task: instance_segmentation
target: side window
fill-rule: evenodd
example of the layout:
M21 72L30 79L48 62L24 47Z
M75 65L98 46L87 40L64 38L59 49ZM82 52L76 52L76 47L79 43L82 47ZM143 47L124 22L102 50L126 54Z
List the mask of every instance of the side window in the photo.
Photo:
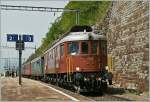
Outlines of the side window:
M58 55L57 50L57 46L55 49L55 57L59 56Z
M68 46L68 53L72 55L74 55L78 54L79 50L79 46L77 42L71 42L73 43L69 43Z
M81 47L82 54L88 54L88 42L82 42Z
M51 58L51 53L49 51L48 56L48 60L52 59Z
M53 59L53 48L51 51L51 59Z
M107 53L107 42L105 41L101 41L101 51L105 56Z
M63 56L64 54L64 45L60 45L60 55Z
M54 48L52 51L52 60L54 57L55 52L54 54Z
M92 53L95 54L97 53L97 42L95 40L92 44Z

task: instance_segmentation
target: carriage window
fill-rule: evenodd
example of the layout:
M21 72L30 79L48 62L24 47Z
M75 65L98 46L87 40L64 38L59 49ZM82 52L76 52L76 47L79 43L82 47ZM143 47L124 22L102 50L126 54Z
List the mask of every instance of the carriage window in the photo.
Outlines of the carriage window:
M81 44L82 48L82 54L88 54L88 42L82 42L82 46Z
M64 45L61 45L60 48L60 55L63 56L64 54Z
M78 54L79 48L79 46L77 42L72 42L74 43L70 43L68 46L68 50L69 54L74 55Z
M53 59L53 48L51 51L51 59Z
M92 47L92 53L95 54L97 53L97 42L93 42Z
M55 55L55 49L53 49L53 53L52 56L54 59Z
M49 51L49 57L47 58L51 59L51 53Z
M59 56L57 54L57 46L55 49L55 57Z

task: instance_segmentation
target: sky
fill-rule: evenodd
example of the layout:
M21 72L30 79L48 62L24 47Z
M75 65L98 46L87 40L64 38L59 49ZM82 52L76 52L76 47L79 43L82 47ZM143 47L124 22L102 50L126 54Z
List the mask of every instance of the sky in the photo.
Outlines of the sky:
M15 47L15 42L7 42L7 39L6 34L29 34L34 36L34 42L28 42L25 43L25 47L34 47L38 48L41 44L42 38L44 38L46 34L51 26L51 25L55 20L55 19L61 15L61 13L55 13L55 17L53 12L47 12L29 11L19 11L1 10L0 15L1 20L0 24L1 30L0 32L1 36L1 46L10 46ZM26 6L35 6L48 7L63 8L67 5L68 1L64 0L59 1L53 0L55 1L44 1L36 0L38 1L30 0L26 1L20 0L21 1L15 0L17 1L7 0L1 0L1 5L7 5ZM1 67L0 71L2 71L4 66L8 65L7 64L11 66L15 66L18 65L18 56L19 58L18 51L14 48L12 49L0 48L0 69ZM23 52L22 57L24 62L35 50L33 49L25 49ZM2 59L4 58L9 58L7 59Z

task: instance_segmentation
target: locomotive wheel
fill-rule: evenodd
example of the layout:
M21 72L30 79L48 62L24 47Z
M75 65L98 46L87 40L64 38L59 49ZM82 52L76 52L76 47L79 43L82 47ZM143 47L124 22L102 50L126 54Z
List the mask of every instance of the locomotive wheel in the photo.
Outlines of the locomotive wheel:
M107 84L107 82L102 82L102 87L101 85L102 92L106 92L108 87Z
M98 94L103 95L104 92L102 87L101 86L98 92Z

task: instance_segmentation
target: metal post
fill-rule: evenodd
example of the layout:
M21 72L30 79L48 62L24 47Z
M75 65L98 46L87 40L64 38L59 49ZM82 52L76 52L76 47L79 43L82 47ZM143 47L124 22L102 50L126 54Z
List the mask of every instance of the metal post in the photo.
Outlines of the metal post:
M76 10L76 26L78 23L78 14Z
M79 10L77 10L76 13L76 23L78 26L79 22Z
M21 35L19 35L19 44L20 42L19 47L19 84L20 86L22 81L21 80L21 60L22 54L21 41Z
M79 19L80 13L79 15L80 11L79 10L77 11L78 17L78 25L80 23L79 21L80 17Z
M36 51L36 45L35 47L35 53Z

